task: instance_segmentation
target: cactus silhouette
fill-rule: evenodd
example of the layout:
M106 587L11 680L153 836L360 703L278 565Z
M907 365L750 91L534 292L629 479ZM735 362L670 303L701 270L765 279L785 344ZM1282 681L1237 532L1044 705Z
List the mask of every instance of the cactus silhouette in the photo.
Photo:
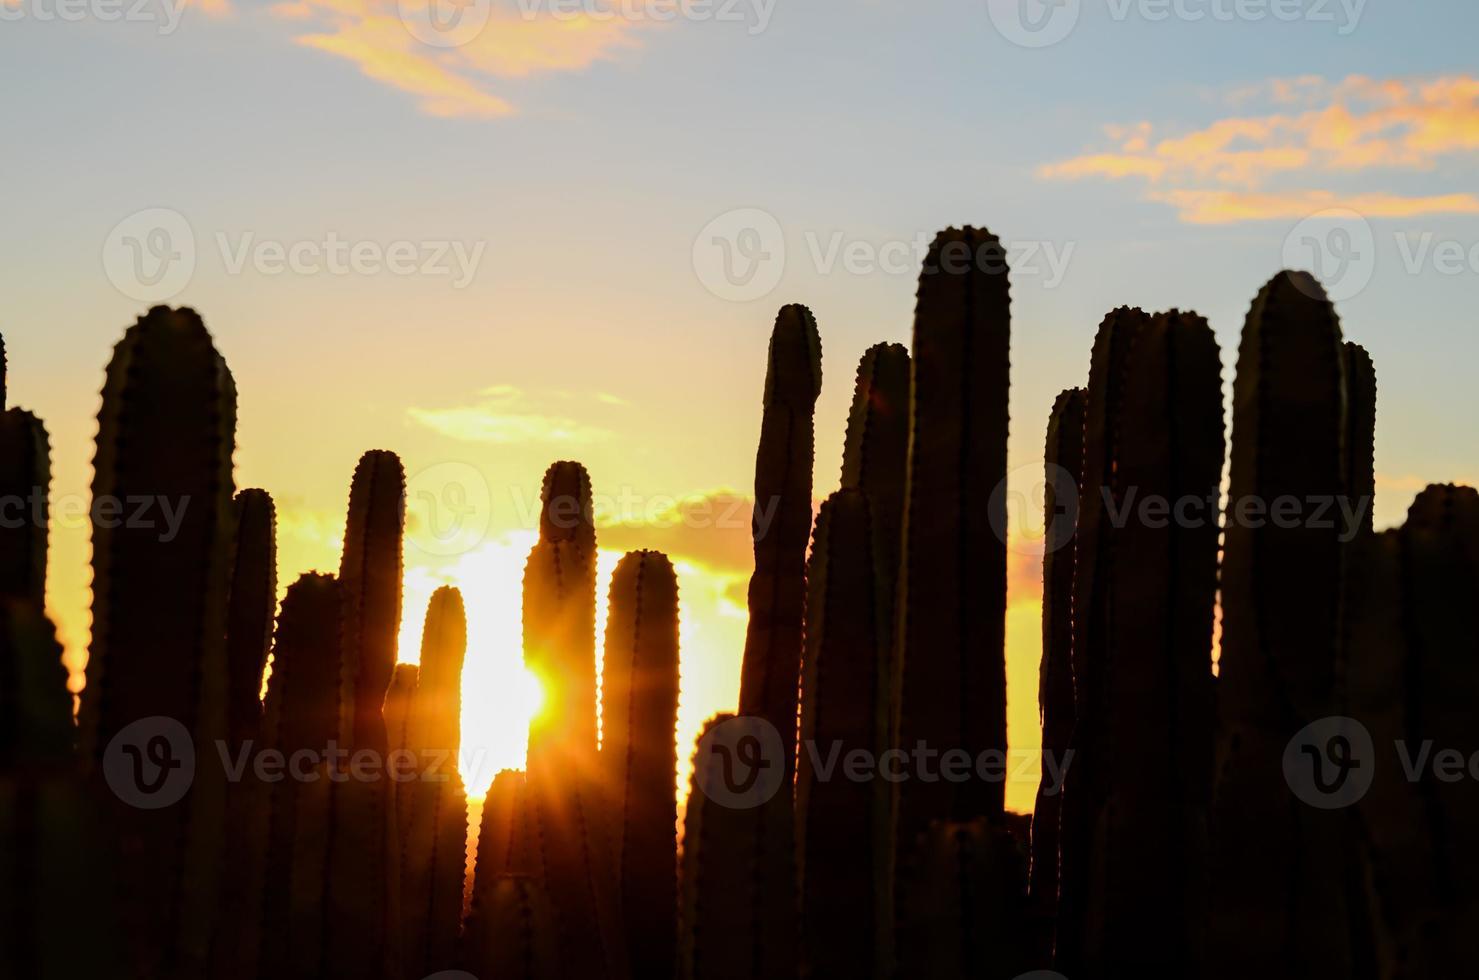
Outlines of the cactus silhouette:
M1338 522L1256 522L1247 509L1284 499L1333 501L1342 495L1347 474L1344 359L1339 321L1317 282L1303 273L1281 272L1255 299L1243 332L1234 387L1230 496L1222 577L1223 631L1218 689L1219 728L1214 809L1211 928L1208 935L1207 976L1241 977L1264 972L1315 972L1331 978L1352 975L1349 894L1343 875L1350 852L1347 815L1300 805L1285 782L1281 761L1287 743L1306 724L1341 712L1336 684L1343 561Z
M912 849L917 858L916 869L919 884L914 901L900 909L899 951L901 976L1008 980L1021 974L1028 964L1025 937L1026 861L1014 839L991 819L981 818L967 823L935 822Z
M1177 311L1152 317L1136 309L1119 309L1105 318L1095 344L1086 404L1073 592L1075 709L1074 764L1065 783L1057 968L1069 974L1118 975L1148 964L1175 974L1199 974L1212 742L1212 632L1217 580L1217 498L1224 454L1219 352L1206 321Z
M330 767L324 752L337 735L340 715L340 684L342 588L333 575L304 574L286 590L277 621L261 730L264 748L304 760L290 778L268 783L264 797L266 840L260 910L260 977L316 975L324 958L323 939L327 913Z
M919 282L912 346L913 376L904 545L898 594L898 745L908 748L922 742L935 752L965 751L974 763L988 752L1006 752L1005 629L1006 586L1005 495L995 492L1005 481L1009 374L1010 294L1005 253L998 239L983 230L968 227L943 231L931 245ZM897 899L901 907L912 902L910 849L931 821L997 817L1003 812L1004 785L975 779L962 783L912 779L897 786Z
M111 744L121 758L135 732L169 764L182 749L149 719L167 719L183 727L203 758L183 799L172 807L141 810L105 792L103 798L120 880L128 883L131 899L119 909L128 946L119 974L151 978L198 975L205 970L217 906L226 788L225 775L209 748L227 735L226 615L231 553L235 390L231 375L200 318L191 310L156 307L130 327L114 350L103 389L94 465L93 630L80 718L83 765L100 776ZM154 500L156 515L168 508L178 520L173 528L155 520L128 520L121 512L123 501ZM117 744L113 740L135 722L145 722Z
M275 507L269 494L260 488L238 492L233 502L234 543L226 628L226 655L228 672L226 749L244 766L228 787L225 839L226 854L233 856L224 863L220 921L211 950L212 976L254 978L260 944L258 929L266 843L265 784L259 780L255 769L245 764L259 748L262 713L261 690L270 647L276 601Z
M832 494L819 511L809 567L801 715L802 751L799 756L796 790L797 845L803 931L802 974L811 977L887 977L892 947L891 865L892 851L892 786L882 778L855 781L836 769L849 754L862 751L877 760L889 747L892 706L886 564L891 544L875 526L870 498L855 488Z
M0 864L6 871L0 878L0 963L8 976L53 980L82 976L104 976L117 969L117 935L111 923L118 901L96 851L99 830L75 760L71 696L52 626L34 603L22 598L0 598Z
M1039 963L1049 961L1058 902L1060 826L1063 768L1072 764L1070 751L1075 719L1073 660L1073 592L1075 561L1074 539L1078 513L1077 490L1082 478L1085 390L1074 388L1059 394L1050 415L1046 438L1044 495L1045 507L1043 575L1042 646L1038 698L1044 759L1043 774L1033 813L1029 888L1033 929ZM1053 775L1052 765L1060 766L1058 778Z
M415 664L396 663L382 712L385 721L389 751L404 755L408 750L408 730L412 701L417 689L419 677L419 666ZM397 827L404 835L405 829L405 807L408 803L409 794L397 791ZM407 767L414 771L414 764Z
M506 895L501 894L500 883L510 879L540 883L534 863L533 827L524 773L505 769L496 775L482 806L470 902L459 940L459 960L462 967L478 976L497 976L498 959L506 945ZM540 897L547 902L547 897L541 887Z
M343 603L342 628L340 746L349 753L368 752L384 763L389 749L382 708L393 675L401 610L405 480L401 462L394 453L378 450L365 453L357 466L351 488L339 580ZM351 778L335 781L332 794L326 962L330 977L398 979L402 967L399 928L399 858L392 783L383 767L375 778Z
M561 945L554 921L553 907L543 885L535 875L500 873L487 884L479 901L480 933L468 967L475 976L511 980L563 980L571 975L564 964L570 949Z
M674 974L677 901L676 775L677 757L675 736L679 687L678 584L671 562L658 551L629 552L617 565L610 587L604 652L601 768L610 816L614 866L633 976L657 980Z
M878 569L884 577L880 583L880 599L884 601L890 638L893 634L893 607L901 543L908 451L911 362L906 347L898 344L877 344L867 350L860 361L846 433L840 489L858 489L868 496L875 533L884 550Z
M545 707L530 724L528 747L528 801L535 824L535 867L554 910L564 967L575 977L625 977L627 968L609 841L601 810L596 737L595 638L595 540L589 479L580 463L559 462L546 472L541 498L540 537L525 566L523 604L524 664L541 680Z
M40 609L44 607L47 562L48 492L50 481L50 458L48 437L43 423L29 412L13 408L0 413L0 499L6 508L6 519L0 522L0 595L24 598Z
M1375 485L1375 448L1374 443L1377 389L1375 370L1370 354L1361 346L1346 341L1343 347L1347 401L1345 443L1346 470L1345 491L1351 502L1363 509L1359 531L1368 535L1373 529Z
M467 833L467 799L458 767L461 712L461 677L467 642L466 616L460 591L446 586L433 592L427 611L423 633L418 680L410 700L404 747L415 757L417 779L399 785L407 804L401 812L402 865L401 902L407 978L415 980L455 966L457 937L461 921Z
M685 812L680 881L679 977L688 980L743 978L757 980L795 976L797 969L797 943L791 862L778 860L768 853L766 835L776 820L765 806L738 806L712 798L704 787L723 786L725 778L719 753L701 751L708 735L736 716L723 712L707 721L700 735ZM784 813L792 812L788 801ZM784 798L784 789L775 798Z

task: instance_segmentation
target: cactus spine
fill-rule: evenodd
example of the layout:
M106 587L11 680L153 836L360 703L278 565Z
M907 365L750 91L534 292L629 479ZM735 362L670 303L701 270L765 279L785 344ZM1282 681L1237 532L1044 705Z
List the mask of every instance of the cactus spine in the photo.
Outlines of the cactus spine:
M1300 805L1285 782L1281 760L1287 743L1306 724L1341 712L1336 686L1342 571L1339 523L1253 526L1249 508L1270 506L1280 498L1337 500L1345 491L1345 378L1339 321L1317 282L1303 273L1284 272L1267 284L1254 302L1242 336L1234 392L1231 484L1222 583L1224 629L1218 686L1219 729L1214 816L1213 900L1207 953L1209 977L1242 977L1263 972L1316 972L1334 978L1351 975L1348 894L1342 874L1349 859L1346 814Z
M678 584L671 562L658 551L629 552L617 565L610 588L606 631L602 697L603 744L601 762L611 818L614 863L633 976L656 979L672 976L675 964L677 899L676 787L677 752L675 738L679 688Z
M349 978L398 977L401 969L398 922L399 878L393 792L384 765L389 752L382 708L393 674L400 621L405 482L402 465L396 454L378 449L363 454L352 481L339 579L343 603L342 630L340 747L351 754L368 752L382 763L378 778L335 781L332 798L327 962L331 975Z
M801 716L802 751L799 756L796 795L797 845L803 931L802 974L809 977L887 977L891 959L893 922L890 884L892 848L892 786L880 777L856 782L834 769L859 750L878 760L888 748L892 712L886 564L890 543L874 523L871 501L861 490L843 490L830 496L819 513L809 568Z
M24 598L40 609L44 608L47 558L48 508L47 493L50 481L50 458L47 432L42 422L29 412L13 408L0 413L0 504L4 509L5 520L0 520L0 595Z
M1006 528L1005 495L992 493L1005 480L1009 380L1010 292L1005 252L997 238L982 230L968 227L943 231L932 244L919 282L912 348L913 372L909 468L898 615L899 745L907 751L922 742L934 751L964 750L974 763L988 752L1006 752L1005 657L1006 545L998 529ZM898 785L899 902L909 903L908 864L913 843L932 820L1001 816L1004 785L975 779L962 784L913 780Z
M457 937L461 919L467 836L467 800L458 766L461 714L461 677L467 642L466 616L460 591L444 586L433 593L427 611L422 640L419 675L409 707L405 748L415 756L417 779L401 785L408 802L401 827L403 845L402 914L404 925L407 977L414 980L455 966Z
M1066 787L1058 961L1060 972L1116 975L1146 963L1177 974L1198 975L1212 742L1212 635L1217 565L1217 503L1224 451L1219 350L1204 319L1175 311L1154 316L1123 308L1106 317L1095 346L1086 406L1084 453L1074 578L1075 760Z
M123 932L130 943L123 974L148 977L197 976L205 971L217 898L226 784L210 748L227 734L226 612L231 538L232 461L236 388L201 319L192 310L156 307L129 329L114 351L103 390L94 466L93 633L80 717L84 765L99 775L111 742L131 723L160 715L181 724L199 751L196 775L184 799L173 807L144 811L103 793L123 879L133 891L124 908ZM122 501L152 498L177 509L178 525L173 531L119 518Z
M1063 798L1061 781L1054 785L1051 765L1072 765L1069 753L1075 721L1073 663L1073 589L1075 565L1074 536L1078 514L1077 489L1082 477L1085 390L1076 388L1063 391L1056 400L1048 421L1045 458L1045 528L1043 570L1042 654L1038 695L1044 767L1032 819L1030 890L1034 934L1040 960L1046 962L1051 952L1053 926L1058 906L1060 821Z

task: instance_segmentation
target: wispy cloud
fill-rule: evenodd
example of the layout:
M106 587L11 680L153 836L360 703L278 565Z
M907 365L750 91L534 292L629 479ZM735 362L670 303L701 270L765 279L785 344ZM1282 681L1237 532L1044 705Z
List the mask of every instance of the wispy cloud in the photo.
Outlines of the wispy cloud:
M516 107L492 89L498 79L524 78L538 73L578 71L637 43L632 35L639 22L620 17L593 17L583 13L555 13L522 2L511 6L504 3L466 4L460 14L468 19L455 35L448 33L445 46L417 36L417 25L439 21L447 15L445 0L289 0L269 8L277 19L301 25L308 31L295 37L297 43L353 61L366 76L417 97L424 112L441 117L492 118L512 114Z
M473 404L441 408L409 408L407 414L411 420L441 434L459 441L498 444L513 444L539 442L578 442L595 440L609 435L605 429L565 415L547 413L539 410L530 396L521 389L512 386L500 385L483 389Z
M1110 145L1040 167L1037 175L1047 179L1138 179L1147 183L1147 198L1176 206L1182 219L1192 223L1217 223L1297 217L1325 207L1348 207L1374 217L1407 217L1438 213L1479 213L1479 197L1462 190L1414 197L1397 193L1388 186L1366 186L1345 193L1306 184L1315 173L1331 181L1373 183L1378 175L1433 172L1442 164L1479 155L1479 78L1462 75L1425 79L1374 79L1356 75L1336 83L1314 76L1274 80L1232 93L1228 101L1239 108L1260 103L1268 112L1220 118L1201 128L1179 132L1146 121L1104 129Z

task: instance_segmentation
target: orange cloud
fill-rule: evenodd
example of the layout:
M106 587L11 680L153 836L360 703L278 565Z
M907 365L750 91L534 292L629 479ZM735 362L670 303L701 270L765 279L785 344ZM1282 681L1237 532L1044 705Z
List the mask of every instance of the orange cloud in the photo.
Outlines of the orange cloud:
M1347 207L1374 217L1402 217L1438 213L1475 213L1476 197L1459 192L1407 198L1378 188L1343 194L1317 189L1268 187L1291 174L1324 173L1348 177L1378 170L1429 172L1450 158L1479 153L1479 79L1465 75L1422 80L1349 77L1335 84L1315 76L1270 81L1232 94L1234 104L1262 101L1285 110L1223 118L1190 132L1160 134L1149 122L1106 128L1106 136L1117 145L1039 167L1038 176L1047 179L1142 179L1151 187L1148 198L1177 206L1183 219L1194 224L1301 217L1321 207Z
M417 97L424 112L439 117L493 118L514 113L513 105L488 87L494 79L524 78L538 73L578 71L635 43L632 33L638 22L620 17L593 17L584 13L523 12L489 3L455 7L433 0L289 0L270 7L270 14L280 20L312 26L312 32L296 38L297 43L353 61L369 77ZM446 18L460 11L461 20ZM204 0L208 3L224 3L228 0Z

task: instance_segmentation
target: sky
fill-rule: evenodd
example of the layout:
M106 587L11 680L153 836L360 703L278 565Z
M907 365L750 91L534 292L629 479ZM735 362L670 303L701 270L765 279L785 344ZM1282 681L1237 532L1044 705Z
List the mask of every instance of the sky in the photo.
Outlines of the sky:
M463 724L481 781L518 760L531 692L518 669L518 582L543 468L558 458L583 460L596 485L605 573L628 547L665 548L680 568L683 653L680 758L706 716L735 705L750 564L748 510L769 326L783 302L807 303L821 326L825 381L817 412L816 495L835 490L856 360L871 343L909 340L920 245L948 224L985 224L1010 245L1013 269L1011 492L1029 515L1039 486L1045 419L1057 391L1084 383L1095 326L1116 305L1198 310L1216 329L1230 385L1241 323L1257 288L1282 266L1306 267L1325 278L1348 337L1371 350L1379 374L1377 524L1391 526L1426 482L1479 480L1479 393L1469 379L1479 352L1479 8L1469 0L693 0L297 0L0 0L0 327L8 349L10 402L37 411L51 430L53 470L49 603L75 673L84 662L89 617L86 509L102 369L124 328L154 301L196 307L205 318L239 386L237 485L269 488L279 505L280 582L336 565L351 472L364 449L396 449L410 476L404 659L414 660L426 598L443 581L462 585L473 621ZM1040 573L1029 519L1013 536L1008 649L1011 742L1035 748ZM1008 785L1011 805L1031 806L1032 773Z

